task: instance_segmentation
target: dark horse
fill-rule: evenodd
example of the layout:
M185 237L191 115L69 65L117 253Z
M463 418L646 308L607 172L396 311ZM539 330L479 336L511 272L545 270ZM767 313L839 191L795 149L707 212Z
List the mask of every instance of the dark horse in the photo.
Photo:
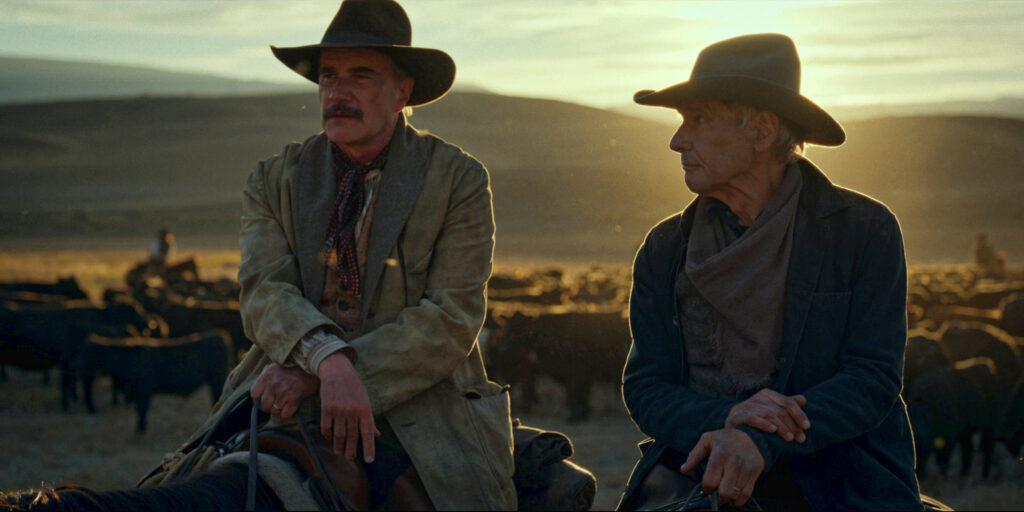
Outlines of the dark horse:
M244 510L246 499L248 466L243 463L230 463L226 462L189 478L159 486L99 492L73 485L26 491L5 491L0 494L0 511L21 510L29 511L44 510ZM282 510L284 505L262 479L258 479L255 506L255 510Z

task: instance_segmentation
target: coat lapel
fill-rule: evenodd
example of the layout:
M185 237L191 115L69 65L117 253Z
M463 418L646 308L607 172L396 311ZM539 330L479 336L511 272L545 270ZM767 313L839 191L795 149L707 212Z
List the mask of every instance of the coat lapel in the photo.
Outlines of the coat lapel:
M821 268L824 252L821 243L828 232L820 218L798 215L795 228L792 252L786 285L783 324L783 341L780 362L780 368L774 388L778 391L784 390L792 369L796 353L811 303L811 299Z
M300 158L295 174L292 192L293 228L295 234L296 250L302 283L304 296L315 304L319 303L324 288L325 268L319 252L325 241L329 220L337 193L337 179L329 143L325 134L321 133L306 149Z
M383 273L386 260L397 241L421 193L428 164L428 159L423 146L417 143L417 132L406 123L404 114L399 120L382 176L372 224L370 230L364 279L364 294L362 308L362 316L365 321L378 289L378 283Z
M793 246L786 284L783 329L783 343L780 358L780 368L773 389L783 393L793 369L796 355L823 263L827 248L832 246L830 239L833 235L829 229L825 217L841 207L831 184L809 161L803 160L801 164L804 184L796 219Z

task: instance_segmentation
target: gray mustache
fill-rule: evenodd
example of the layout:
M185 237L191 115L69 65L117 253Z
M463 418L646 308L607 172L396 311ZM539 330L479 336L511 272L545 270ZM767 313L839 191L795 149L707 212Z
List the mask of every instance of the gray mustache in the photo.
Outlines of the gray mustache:
M359 109L345 105L330 105L322 112L322 119L324 120L337 115L344 115L356 117L358 120L362 120L363 116L363 112Z

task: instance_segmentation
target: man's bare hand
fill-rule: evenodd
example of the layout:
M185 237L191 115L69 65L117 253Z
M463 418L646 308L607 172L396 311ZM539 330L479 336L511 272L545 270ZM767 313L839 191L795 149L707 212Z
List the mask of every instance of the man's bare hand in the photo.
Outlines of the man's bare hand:
M358 442L362 444L364 460L368 463L374 462L375 454L375 437L381 435L376 429L367 391L358 374L348 358L339 352L326 357L320 364L318 370L320 381L321 413L321 430L325 438L333 441L333 448L336 453L343 454L352 461L356 458Z
M680 468L681 473L691 473L701 461L707 459L707 464L702 480L702 489L708 494L717 489L720 503L728 505L741 506L747 502L752 494L757 480L764 468L765 463L763 457L751 438L744 432L731 428L704 433L689 454L686 461Z
M795 441L802 444L807 438L803 431L810 428L810 423L802 408L806 403L806 398L802 395L787 396L770 389L763 389L746 400L732 407L725 422L725 428L731 428L744 424L766 432L775 432L786 441Z
M286 367L272 363L266 366L251 389L250 394L254 400L260 398L260 409L265 412L287 418L294 414L302 400L316 392L319 382L317 378L296 367Z

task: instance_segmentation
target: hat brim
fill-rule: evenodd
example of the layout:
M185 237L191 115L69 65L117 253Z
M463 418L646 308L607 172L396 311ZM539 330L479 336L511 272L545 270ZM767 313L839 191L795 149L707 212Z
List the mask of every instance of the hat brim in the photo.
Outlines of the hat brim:
M365 45L329 44L322 44L282 48L271 46L272 53L288 67L300 75L317 84L319 76L318 70L320 50L327 48L362 48L371 49L391 56L399 66L414 79L414 85L407 106L421 106L439 99L449 91L454 81L456 69L453 59L445 52L433 49L394 45Z
M841 125L820 107L805 97L787 88L765 81L745 76L714 76L698 78L671 86L658 91L650 90L639 91L634 96L634 102L643 105L677 108L688 102L699 100L715 100L734 101L771 111L795 124L803 131L805 142L826 146L839 146L845 141L846 135Z

